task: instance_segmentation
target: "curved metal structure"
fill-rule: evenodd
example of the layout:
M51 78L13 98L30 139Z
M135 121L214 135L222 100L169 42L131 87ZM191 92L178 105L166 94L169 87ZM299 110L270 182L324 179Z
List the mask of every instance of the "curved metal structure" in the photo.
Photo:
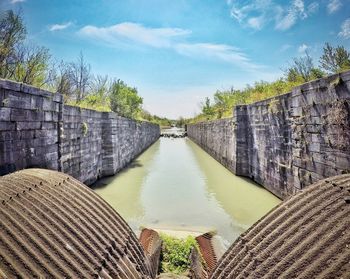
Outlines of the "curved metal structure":
M350 278L350 175L342 175L318 182L282 203L264 217L238 238L220 260L210 278Z
M16 277L27 278L153 278L149 260L135 235L126 223L112 208L90 189L75 179L65 174L47 170L37 169L26 169L0 178L0 278L12 278Z
M105 202L91 190L75 179L65 174L41 169L28 169L0 177L0 278L155 278L157 271L161 243L155 231L144 229L141 235L141 244L125 221ZM215 267L216 260L203 250L209 249L208 239L198 239L204 257L210 270L214 269L210 278L348 278L350 271L350 175L342 175L318 182L282 203L254 225L235 242L223 256ZM199 262L199 256L193 255L194 262ZM197 273L201 273L201 267L196 267Z

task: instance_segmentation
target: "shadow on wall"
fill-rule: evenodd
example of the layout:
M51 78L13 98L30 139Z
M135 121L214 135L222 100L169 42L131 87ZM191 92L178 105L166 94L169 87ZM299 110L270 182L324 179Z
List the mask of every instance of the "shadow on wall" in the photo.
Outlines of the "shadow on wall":
M350 172L350 109L350 71L303 84L295 88L289 93L248 105L236 106L233 110L233 118L193 124L187 127L189 137L235 174L250 177L280 198L285 198L313 183L321 179Z
M126 166L138 155L159 138L160 130L158 125L147 122L142 122L118 116L114 113L100 112L63 105L62 95L53 93L20 83L0 79L0 174L3 175L18 170L31 167L38 167L62 171L71 175L81 181L90 184L101 177L114 174Z

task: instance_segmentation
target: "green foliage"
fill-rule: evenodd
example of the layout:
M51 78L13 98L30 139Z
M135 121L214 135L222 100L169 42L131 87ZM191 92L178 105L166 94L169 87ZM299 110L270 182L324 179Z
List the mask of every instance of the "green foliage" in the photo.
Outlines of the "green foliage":
M307 53L306 51L304 56L298 58L294 58L293 61L292 65L286 72L287 81L292 82L302 83L310 81L318 78L322 78L325 75L322 70L319 69L315 67L313 61L308 52Z
M26 29L23 23L23 20L20 14L16 14L11 10L0 13L0 77L14 80L39 87L42 87L47 81L50 55L48 49L32 45L24 44L26 33Z
M187 124L185 119L183 117L179 117L179 118L175 123L176 127L180 127L178 128L184 127L185 124Z
M306 82L324 77L326 74L323 70L315 66L312 59L306 51L304 56L298 58L294 58L292 64L285 72L285 77L272 82L261 81L256 82L252 85L247 85L244 89L238 90L231 88L227 90L217 91L214 95L214 101L213 105L208 97L201 104L201 113L193 118L184 120L187 123L194 123L202 121L232 116L232 111L234 106L239 105L249 104L289 92L296 86L300 85ZM326 43L322 57L320 59L320 64L323 69L329 72L336 73L350 69L350 53L342 45L335 48ZM270 110L275 111L273 105Z
M48 49L43 47L32 46L30 47L26 46L22 46L17 55L21 58L16 64L14 68L13 75L13 79L28 84L38 87L42 87L47 81L48 72L50 55Z
M208 120L214 116L215 112L215 111L212 105L211 104L210 99L207 97L206 96L205 102L201 104L202 114L207 117Z
M138 119L141 120L145 120L159 125L162 127L171 127L171 126L174 121L164 117L158 117L160 116L150 114L149 112L143 109L139 112L138 117Z
M108 95L109 93L109 84L108 77L106 76L96 76L90 83L90 90L88 93L88 95L79 102L77 102L77 105L84 108L93 109L99 111L103 111L107 112L111 111L110 106L110 100Z
M83 122L82 125L82 130L84 137L87 135L88 131L88 124L85 122Z
M110 99L111 110L122 116L126 117L133 118L141 111L141 106L143 102L143 98L139 96L136 88L129 87L126 83L119 79L112 83L109 95Z
M191 119L185 121L189 123L194 123L207 120L220 118L225 117L232 117L232 111L234 106L248 104L265 99L291 91L293 87L303 82L290 82L285 80L281 78L273 82L268 82L262 81L254 83L254 85L247 85L244 89L240 90L235 90L232 88L228 90L222 91L217 91L214 95L214 104L206 103L205 111L210 111L210 114L204 113L202 108L202 113Z
M323 54L320 59L320 63L321 67L329 73L338 73L350 69L350 52L345 49L344 46L340 46L334 47L332 46L328 43L326 43L323 49Z
M51 61L48 48L25 45L26 29L21 15L10 10L0 13L0 77L14 80L61 93L66 103L100 111L113 111L122 116L132 118L154 122L166 128L173 125L182 126L187 123L226 117L230 117L234 106L242 104L248 104L288 92L294 87L308 81L324 77L323 69L328 73L338 73L350 69L350 52L343 46L333 47L327 42L323 49L323 53L319 60L320 69L315 66L310 56L306 51L304 56L293 59L292 64L285 72L285 76L273 82L259 81L240 90L232 89L216 91L212 100L207 97L201 104L201 113L192 119L180 119L176 121L150 114L142 109L143 98L139 96L136 88L129 86L121 80L111 80L107 77L98 76L94 77L89 64L85 62L82 52L75 62L62 62L57 65Z
M12 78L14 64L16 64L18 59L17 56L17 47L22 44L25 38L26 34L26 29L23 23L22 17L18 14L14 13L11 9L0 14L0 78Z
M185 239L181 239L172 237L164 234L159 235L163 241L162 259L161 266L162 272L168 272L178 274L182 274L188 270L190 266L190 259L189 259L191 251L194 248L199 250L198 244L194 238L195 237L189 236Z

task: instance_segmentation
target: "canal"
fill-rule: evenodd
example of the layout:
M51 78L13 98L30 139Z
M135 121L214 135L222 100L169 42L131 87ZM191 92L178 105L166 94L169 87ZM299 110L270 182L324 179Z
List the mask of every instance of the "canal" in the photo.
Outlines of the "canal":
M116 175L99 180L93 187L97 193L107 201L128 223L136 233L143 227L183 230L216 231L226 246L233 242L237 237L271 209L279 203L279 199L261 187L248 180L234 175L189 139L185 138L172 139L168 138L161 138L136 159L125 169Z

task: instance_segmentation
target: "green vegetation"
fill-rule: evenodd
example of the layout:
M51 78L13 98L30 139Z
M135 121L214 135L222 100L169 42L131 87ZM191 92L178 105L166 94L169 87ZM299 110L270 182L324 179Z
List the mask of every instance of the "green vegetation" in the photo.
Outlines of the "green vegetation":
M315 66L314 61L306 51L303 57L294 58L291 64L285 71L284 76L272 82L259 81L240 90L232 88L215 92L213 98L206 98L201 104L201 113L192 119L180 119L176 121L152 115L142 108L143 100L138 94L137 88L129 86L123 81L119 79L111 79L107 76L94 75L91 70L91 66L86 62L81 52L75 61L69 62L58 62L52 59L48 49L26 43L26 28L19 13L9 10L0 13L0 78L11 79L62 94L66 103L68 104L101 111L113 111L123 116L140 120L145 120L153 122L165 127L169 127L173 125L182 126L187 123L214 119L231 116L233 106L243 104L247 104L289 92L293 87L312 80L323 77L327 74L338 73L350 69L350 52L342 46L333 46L326 42L323 53L319 59L319 67Z
M142 109L143 99L139 96L136 88L128 86L126 83L119 79L111 79L107 76L94 75L91 70L91 66L86 62L82 53L80 53L77 59L71 62L55 61L51 56L48 49L26 43L26 29L21 14L9 10L0 12L0 78L8 79L24 83L54 92L58 92L63 95L65 103L67 104L100 111L113 111L122 116L142 120L148 120L156 123L170 126L170 120L154 116L149 117L147 113Z
M155 123L159 124L160 126L164 128L168 128L171 127L174 122L174 121L164 117L160 117L155 115L150 114L148 111L144 110L142 110L139 115L140 119L142 119Z
M85 122L83 122L82 125L82 130L84 137L87 135L88 131L88 124Z
M308 52L302 57L294 58L290 66L284 72L284 76L272 82L261 81L256 82L252 85L248 85L243 89L240 90L232 88L221 91L219 90L213 95L213 104L210 98L206 97L204 102L201 103L201 113L193 118L185 120L185 123L193 123L203 121L223 118L232 116L232 110L234 106L248 104L266 99L289 92L296 86L315 79L321 78L329 74L335 74L350 69L350 52L342 46L333 47L327 42L323 49L323 53L319 60L319 67L316 67Z
M110 92L109 97L110 98L111 110L117 113L122 116L131 118L135 118L140 111L142 103L143 103L143 99L139 96L136 88L132 88L128 86L122 81L118 79L112 83Z
M328 43L326 43L323 49L323 54L320 59L320 64L323 69L327 71L327 73L337 73L350 69L350 52L348 51L342 46L333 47Z
M40 87L42 87L47 81L49 69L49 61L50 57L48 49L24 43L26 35L26 29L20 14L16 14L12 10L0 13L0 78L12 79L18 81Z
M190 265L190 254L193 248L199 250L198 244L193 236L189 236L185 239L181 239L173 237L163 234L159 235L163 241L162 259L161 266L161 272L167 273L184 274L189 269Z

